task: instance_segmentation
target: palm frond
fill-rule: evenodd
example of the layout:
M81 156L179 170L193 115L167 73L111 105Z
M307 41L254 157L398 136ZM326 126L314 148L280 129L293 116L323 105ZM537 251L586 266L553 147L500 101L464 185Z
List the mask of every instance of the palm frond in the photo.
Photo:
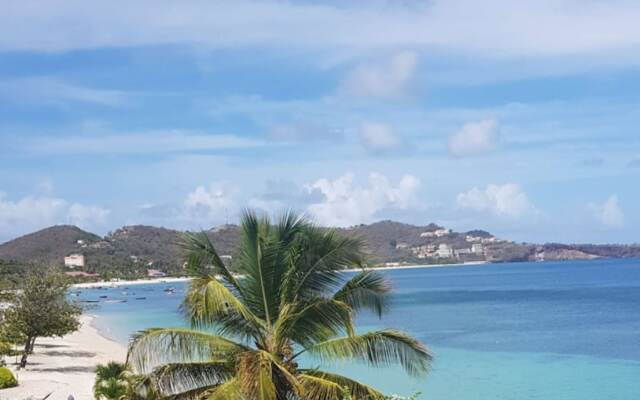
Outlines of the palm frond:
M151 374L152 380L158 392L163 396L173 396L196 391L202 392L206 389L210 389L223 383L234 375L235 371L235 367L232 362L198 362L196 363L166 364L155 369Z
M329 400L336 399L343 400L342 391L346 388L354 400L381 400L385 398L383 394L369 386L341 375L323 371L306 369L308 370L300 370L299 378L303 385L307 397L316 400Z
M223 262L205 231L199 233L186 233L182 236L182 240L179 244L186 253L187 262L186 267L188 273L195 277L202 277L210 275L219 275L230 285L236 290L241 292L241 287L231 271Z
M127 356L127 363L135 374L149 374L156 368L165 364L216 361L226 361L235 354L246 349L246 347L223 337L202 331L180 328L152 328L138 332L132 337Z
M242 395L240 387L236 378L232 378L215 388L211 390L206 397L207 400L243 400L244 396Z
M334 294L333 298L347 304L355 311L366 308L370 309L380 317L388 307L388 300L391 289L391 285L388 279L380 273L375 271L363 271L358 273L350 279Z
M375 367L396 364L400 364L407 373L414 376L426 374L429 369L432 359L432 355L425 346L415 339L402 332L394 330L381 330L353 336L333 339L310 346L305 350L325 362L330 362L336 360L363 360Z
M301 309L296 311L296 306L291 306L287 308L291 311L281 315L275 328L275 334L277 343L282 344L289 340L299 344L304 347L318 342L327 340L338 335L346 333L352 335L354 331L351 312L351 308L343 302L331 299L318 298L305 305L300 305Z
M303 373L303 374L298 375L298 377L303 386L306 398L316 400L343 400L343 388L335 382L330 380Z
M110 378L114 378L119 379L121 374L126 370L123 364L113 361L106 364L101 364L96 367L95 371L97 380L105 380Z
M317 228L305 230L306 240L301 250L302 255L297 261L297 269L299 273L295 291L297 297L324 295L328 292L334 292L342 281L342 277L338 272L344 269L362 266L364 255L364 244L361 239L341 235L333 230L321 230Z
M278 242L273 239L271 223L264 217L259 217L253 212L247 211L243 214L241 224L242 232L238 267L245 276L242 283L243 289L247 294L246 304L255 315L265 320L267 326L272 323L277 315L277 304L274 300L278 298L279 283L275 284L274 277L275 270L281 267L278 257L281 253Z
M257 337L264 330L264 323L252 313L232 291L216 278L212 276L193 278L181 307L182 311L194 327L210 327L216 325L220 326L223 331L246 337Z
M126 388L126 383L120 379L111 377L103 380L97 381L93 388L94 397L99 400L119 400L121 396L125 394Z
M271 360L259 351L249 351L239 355L237 367L236 378L241 392L245 398L254 400L276 400L277 395L276 388L273 379L273 366Z

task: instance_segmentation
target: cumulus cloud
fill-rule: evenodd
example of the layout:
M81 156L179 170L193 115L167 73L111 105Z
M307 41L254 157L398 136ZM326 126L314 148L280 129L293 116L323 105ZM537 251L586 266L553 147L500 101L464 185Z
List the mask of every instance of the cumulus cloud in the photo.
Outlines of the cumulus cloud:
M617 195L611 195L607 200L600 204L590 203L586 208L593 214L594 218L607 228L621 228L624 224L624 214L619 204Z
M214 224L219 224L227 222L230 213L234 214L238 211L237 200L237 190L225 183L212 183L209 187L199 186L187 195L183 205L183 209L184 217L189 225L200 225L196 228L204 228ZM193 229L197 226L191 226Z
M467 123L459 130L451 135L448 142L448 149L450 154L457 157L461 157L475 155L489 152L495 149L499 137L497 120L491 119L485 119L480 121Z
M355 68L342 83L341 90L346 93L355 96L388 98L400 96L404 93L415 74L419 57L413 52L401 52L392 56L388 62L383 64L362 64Z
M389 126L385 124L369 122L365 122L360 125L358 132L361 143L368 150L377 153L386 152L397 148L400 144L400 140Z
M5 193L0 192L0 241L8 240L15 237L56 224L72 224L88 230L100 228L106 223L106 218L111 212L107 209L97 206L75 203L47 194L30 195L16 200L9 199Z
M371 222L376 215L387 209L405 209L416 202L416 193L420 185L419 180L411 175L406 175L401 178L397 185L393 185L386 176L376 173L370 174L366 185L358 186L353 174L349 173L332 180L324 178L306 186L309 192L317 191L323 196L322 201L308 205L308 212L318 220L321 224L329 226L348 226L361 223Z
M458 206L464 209L468 209L480 212L487 212L495 216L515 219L523 217L527 215L536 213L536 209L530 202L527 196L516 183L507 183L502 185L492 184L487 185L485 189L479 189L475 187L466 192L458 194L456 201Z
M269 180L265 182L265 187L263 192L251 198L248 203L249 207L259 209L271 213L278 213L288 209L293 209L298 211L305 210L308 205L322 201L324 197L318 190L309 190L307 187L299 185L292 181L280 179L278 180Z

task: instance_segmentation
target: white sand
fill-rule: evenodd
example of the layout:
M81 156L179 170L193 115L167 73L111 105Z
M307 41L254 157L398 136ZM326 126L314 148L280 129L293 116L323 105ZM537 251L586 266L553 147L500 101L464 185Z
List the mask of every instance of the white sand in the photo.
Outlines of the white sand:
M168 277L164 278L148 279L128 280L106 281L80 283L72 285L72 287L77 288L85 288L108 287L116 287L125 286L146 284L167 283L185 282L190 280L192 278L186 277Z
M488 261L471 261L469 262L461 263L439 264L430 264L408 265L388 266L380 267L376 267L364 268L367 270L396 270L411 269L434 268L440 268L459 267L488 264ZM347 269L341 270L344 272L358 272L363 269L357 268L353 268L351 269Z
M21 371L16 371L15 365L9 365L19 381L19 387L0 390L0 400L41 399L48 394L52 393L48 400L67 400L71 393L76 400L88 400L93 399L92 388L95 378L94 369L96 365L112 361L124 362L126 357L126 350L125 346L105 338L90 324L94 317L82 314L81 318L82 326L78 331L61 338L45 338L37 340L33 354L29 357L27 367ZM7 359L7 363L15 361Z

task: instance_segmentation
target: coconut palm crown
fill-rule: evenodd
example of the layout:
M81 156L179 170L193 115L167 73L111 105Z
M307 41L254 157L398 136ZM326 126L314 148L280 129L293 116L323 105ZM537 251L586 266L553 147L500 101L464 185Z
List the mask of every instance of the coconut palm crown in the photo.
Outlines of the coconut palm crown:
M248 210L242 216L240 246L233 265L235 274L226 266L205 233L185 235L183 244L187 257L187 270L194 276L181 307L192 328L154 328L138 332L131 340L127 361L134 374L146 375L163 397L188 398L260 400L342 400L345 387L354 399L378 399L383 397L380 392L353 379L314 368L301 366L301 355L322 365L335 361L363 361L372 366L400 365L409 375L423 376L428 370L432 356L425 346L405 333L391 329L360 333L354 330L353 318L360 310L369 309L381 316L388 307L389 283L380 273L364 269L354 275L341 272L345 268L363 267L364 246L361 240L344 236L335 231L316 226L303 217L287 212L274 222Z

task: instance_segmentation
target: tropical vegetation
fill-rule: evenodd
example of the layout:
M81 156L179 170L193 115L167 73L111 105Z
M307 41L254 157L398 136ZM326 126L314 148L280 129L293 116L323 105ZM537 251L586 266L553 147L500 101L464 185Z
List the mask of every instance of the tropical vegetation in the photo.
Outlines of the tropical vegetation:
M113 361L106 364L101 364L96 367L96 376L93 388L94 398L97 400L119 400L126 394L127 384L124 374L125 372L125 365Z
M12 373L9 369L4 367L0 367L0 389L8 388L17 386L18 382Z
M318 227L304 218L288 212L275 221L248 210L242 217L240 246L233 265L236 275L226 266L206 234L186 234L183 245L189 273L194 277L181 307L191 328L153 328L136 333L130 344L127 361L132 373L140 377L139 389L152 388L159 396L177 398L201 397L213 400L229 399L260 400L342 400L346 393L353 399L383 399L384 395L374 388L351 378L316 368L315 363L324 365L336 361L363 361L374 367L398 365L412 376L423 377L430 367L431 354L421 342L394 328L361 333L354 328L354 317L363 310L369 310L381 317L389 307L390 284L381 273L363 269L353 274L343 273L344 268L364 268L364 245L361 240ZM305 367L309 360L316 362Z
M79 325L78 317L81 312L80 308L68 300L66 294L69 284L67 279L62 273L50 272L29 273L19 287L12 299L10 305L4 313L0 333L4 340L13 343L20 341L23 345L23 350L19 368L24 368L27 363L28 355L32 353L36 339L42 337L63 336L78 329Z

